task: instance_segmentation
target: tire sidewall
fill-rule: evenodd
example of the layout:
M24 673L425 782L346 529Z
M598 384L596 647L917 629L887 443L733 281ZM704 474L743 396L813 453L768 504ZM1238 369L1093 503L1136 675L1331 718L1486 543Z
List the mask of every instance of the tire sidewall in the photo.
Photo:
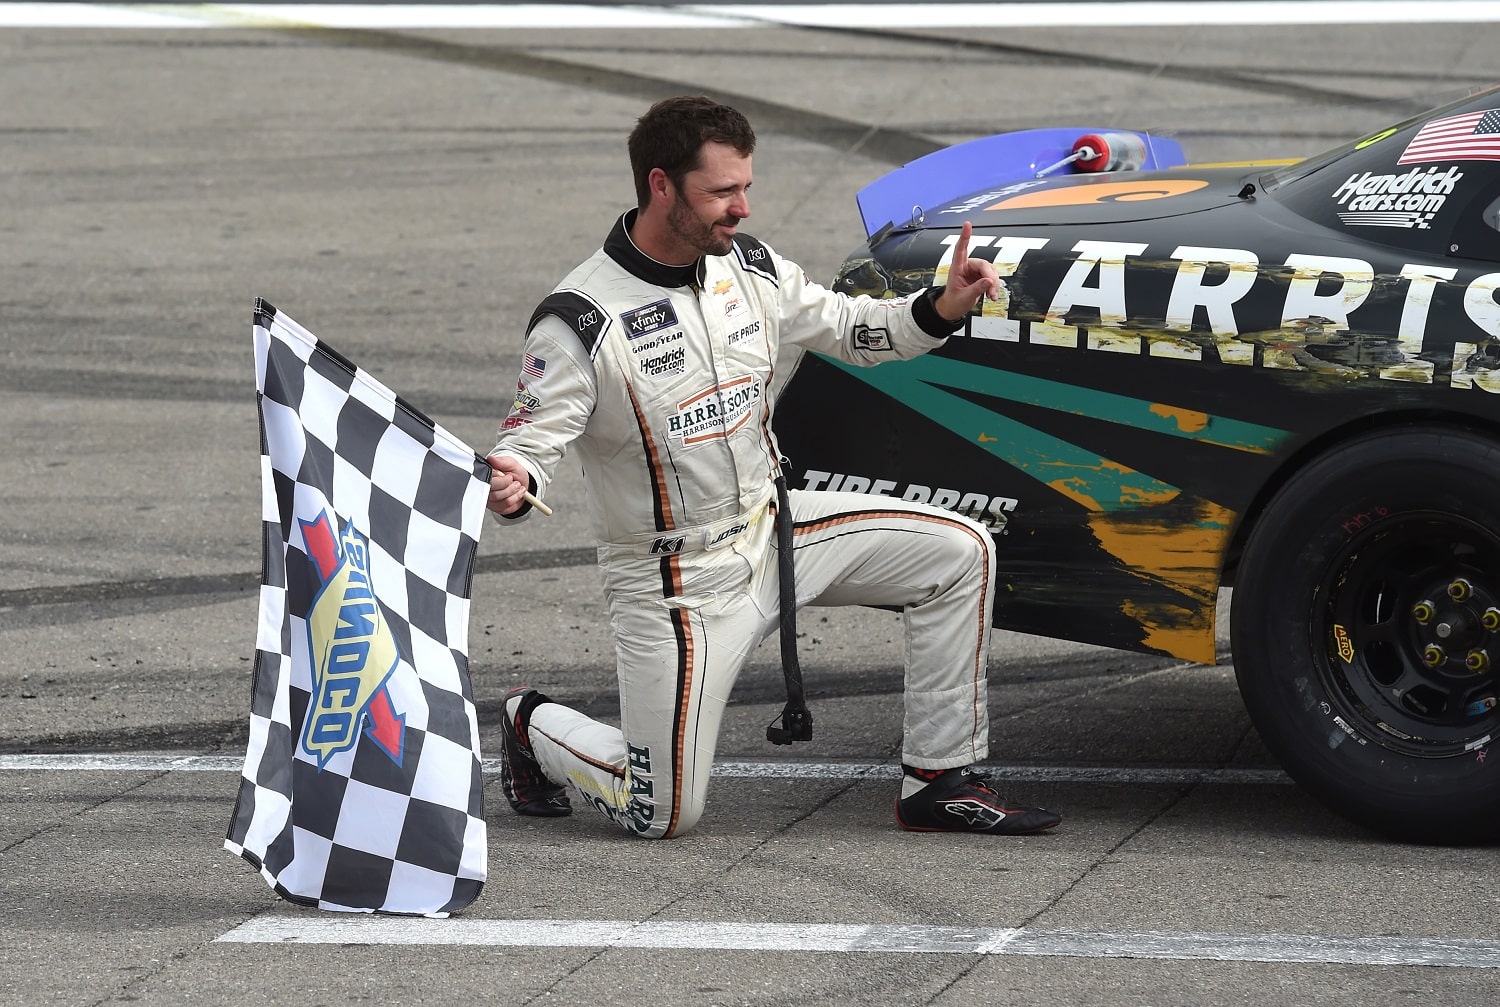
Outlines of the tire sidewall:
M1321 595L1334 561L1355 537L1372 534L1420 512L1439 511L1469 519L1494 533L1500 516L1500 449L1478 435L1418 428L1366 437L1314 462L1289 481L1270 503L1247 542L1233 599L1232 649L1242 697L1263 739L1295 780L1345 815L1397 838L1444 842L1496 838L1500 830L1500 754L1492 743L1442 759L1401 753L1381 743L1380 731L1353 712L1347 700L1329 687L1328 644L1319 632L1327 599Z

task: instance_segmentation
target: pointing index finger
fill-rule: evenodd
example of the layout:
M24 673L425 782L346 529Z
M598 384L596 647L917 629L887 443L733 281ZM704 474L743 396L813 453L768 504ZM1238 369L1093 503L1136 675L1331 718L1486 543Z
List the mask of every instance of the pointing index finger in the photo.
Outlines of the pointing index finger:
M972 224L967 220L962 224L960 235L954 247L953 264L955 268L962 268L962 264L968 260L968 247L972 232Z

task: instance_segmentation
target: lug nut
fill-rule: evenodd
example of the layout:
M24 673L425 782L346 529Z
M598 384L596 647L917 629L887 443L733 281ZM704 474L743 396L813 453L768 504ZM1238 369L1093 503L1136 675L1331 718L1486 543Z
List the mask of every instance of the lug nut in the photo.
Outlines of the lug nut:
M1500 628L1500 609L1493 607L1489 607L1483 614L1481 618L1481 624L1483 628L1489 631L1494 631Z
M1478 672L1485 670L1489 665L1489 659L1486 651L1482 649L1476 649L1471 651L1466 655L1465 662L1465 666L1469 671Z
M1447 592L1450 597L1455 600L1460 601L1467 599L1472 593L1472 586L1465 578L1455 578L1448 587Z
M1417 623L1425 625L1432 619L1435 613L1435 607L1431 601L1423 600L1416 603L1412 609L1412 615ZM1492 609L1490 611L1496 612L1497 618L1500 621L1500 611ZM1500 625L1498 620L1496 625Z
M1436 645L1430 644L1423 649L1423 660L1430 667L1436 667L1444 663L1446 659L1446 655L1442 648Z

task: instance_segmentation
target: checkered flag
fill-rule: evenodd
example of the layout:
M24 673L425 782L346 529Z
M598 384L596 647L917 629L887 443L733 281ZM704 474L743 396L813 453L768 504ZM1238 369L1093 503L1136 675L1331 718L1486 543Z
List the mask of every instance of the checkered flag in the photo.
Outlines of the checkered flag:
M467 631L471 574L488 491L488 462L264 300L256 300L254 330L261 437L263 568L247 755L225 848L255 866L278 894L292 902L330 910L445 915L472 904L485 882L487 853L477 719L468 670Z

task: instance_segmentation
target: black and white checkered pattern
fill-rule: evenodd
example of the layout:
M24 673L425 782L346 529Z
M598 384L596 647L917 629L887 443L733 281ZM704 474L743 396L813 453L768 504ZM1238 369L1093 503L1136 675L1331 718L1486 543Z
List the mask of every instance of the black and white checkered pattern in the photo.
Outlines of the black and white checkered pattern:
M467 630L471 573L487 496L489 467L483 458L265 301L256 300L254 330L261 433L263 568L248 751L225 848L254 865L277 893L292 902L331 910L446 915L475 901L486 877L486 842L477 718L467 664ZM320 622L312 614L326 582L331 543L337 543L339 570L366 577L397 658L376 695L354 710L343 748L309 747L308 709L318 702L320 679L348 626L334 598L339 630L316 639ZM380 691L397 717L394 735L377 733ZM348 693L323 693L327 710ZM382 672L372 657L371 689ZM399 762L385 743L395 736ZM321 518L332 537L316 535Z

